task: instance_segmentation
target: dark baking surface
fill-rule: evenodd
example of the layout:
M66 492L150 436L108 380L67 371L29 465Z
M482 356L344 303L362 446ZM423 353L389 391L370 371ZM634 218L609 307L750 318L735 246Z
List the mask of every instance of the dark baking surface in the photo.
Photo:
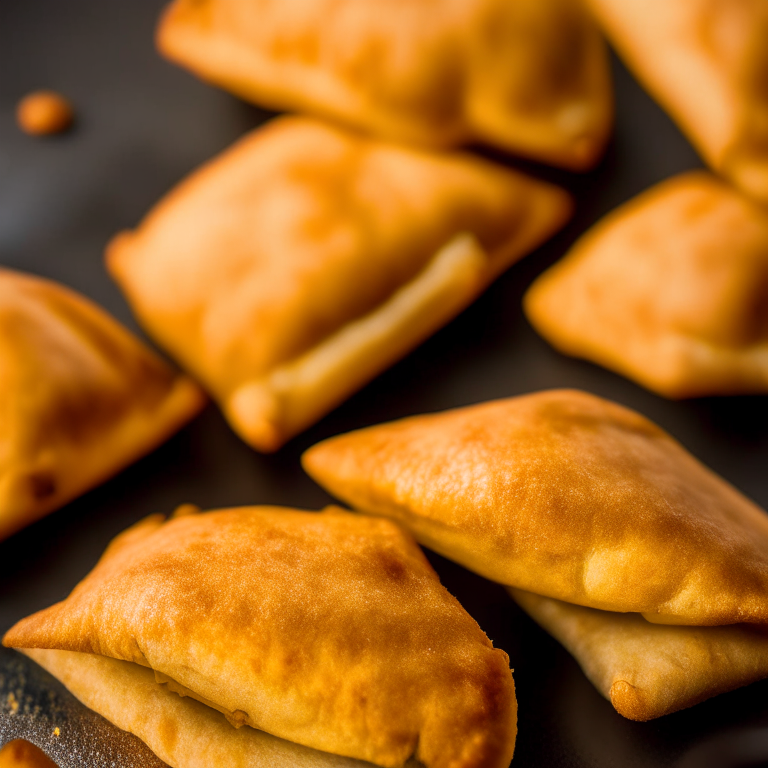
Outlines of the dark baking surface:
M707 399L678 403L668 402L597 366L561 357L531 330L519 309L521 296L534 277L563 254L576 237L603 214L655 182L701 164L689 144L616 61L617 132L599 169L582 177L520 164L573 190L579 203L575 219L560 235L502 276L479 301L426 343L276 455L260 456L239 441L213 406L160 449L104 485L0 545L0 633L30 613L63 598L90 569L112 536L143 516L189 501L206 508L261 502L317 509L331 499L299 469L300 452L324 437L384 420L552 387L578 387L635 408L663 426L702 460L763 506L768 505L768 410L762 397ZM137 332L137 325L102 265L103 246L117 230L135 225L144 212L180 178L270 115L197 81L159 58L152 46L153 27L164 0L0 0L0 264L54 278L94 299ZM509 653L515 673L520 713L515 768L740 767L768 765L768 681L725 695L686 711L643 725L622 719L586 680L571 657L514 606L499 587L435 555L429 555L443 581L495 642ZM139 744L78 705L56 682L12 651L0 652L0 744L21 734L42 746L64 768L158 765ZM36 88L55 88L74 101L78 121L71 133L47 139L29 138L15 127L16 100ZM12 716L9 692L20 705Z

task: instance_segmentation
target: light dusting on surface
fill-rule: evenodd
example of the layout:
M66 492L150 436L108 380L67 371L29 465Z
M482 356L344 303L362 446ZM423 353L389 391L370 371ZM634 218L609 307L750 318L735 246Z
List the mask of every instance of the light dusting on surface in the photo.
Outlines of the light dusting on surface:
M78 702L61 684L30 660L15 651L0 648L0 745L16 739L25 739L38 747L61 768L164 768L164 764L136 737L117 728Z

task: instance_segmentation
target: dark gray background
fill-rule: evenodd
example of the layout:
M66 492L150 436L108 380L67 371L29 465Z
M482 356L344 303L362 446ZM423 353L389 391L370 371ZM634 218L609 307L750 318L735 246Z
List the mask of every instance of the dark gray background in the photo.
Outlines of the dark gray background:
M140 517L190 501L205 508L270 502L316 509L331 499L299 469L300 452L324 437L388 419L552 387L578 387L635 408L666 428L695 454L763 506L768 505L768 411L761 396L668 402L592 364L561 357L532 331L520 311L521 295L536 275L562 255L579 234L603 214L655 182L701 164L691 147L618 62L614 62L617 108L616 134L599 169L582 177L516 162L537 175L562 183L576 194L578 206L574 220L559 236L504 274L473 306L426 343L276 455L260 456L239 441L213 406L168 443L109 482L0 545L0 633L30 613L63 598L88 571L111 538ZM102 249L114 232L132 226L180 178L269 116L161 60L153 49L153 28L163 0L0 0L0 264L54 278L94 299L139 333L123 298L103 270ZM624 720L592 688L568 654L518 610L500 588L439 557L429 555L444 582L494 641L511 655L521 711L515 768L607 768L615 766L755 766L768 764L768 683L758 684L645 725ZM23 730L56 756L62 767L152 764L107 725L65 728L58 741L50 736L50 724L65 711L72 722L90 721L56 685L6 651L0 654L0 742ZM15 127L14 110L19 97L38 87L58 89L76 104L77 128L64 136L47 139L28 138ZM25 689L38 716L11 719L4 713L5 693L14 686Z

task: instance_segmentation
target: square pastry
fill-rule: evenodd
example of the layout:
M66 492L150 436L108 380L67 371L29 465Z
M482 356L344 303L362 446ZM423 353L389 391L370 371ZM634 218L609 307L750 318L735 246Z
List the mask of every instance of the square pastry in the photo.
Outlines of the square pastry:
M282 118L252 133L185 181L158 204L136 231L121 234L108 246L107 263L147 331L214 394L235 430L254 448L271 452L326 413L466 307L503 270L548 238L571 215L570 197L560 189L471 155L426 153L361 137L306 118Z

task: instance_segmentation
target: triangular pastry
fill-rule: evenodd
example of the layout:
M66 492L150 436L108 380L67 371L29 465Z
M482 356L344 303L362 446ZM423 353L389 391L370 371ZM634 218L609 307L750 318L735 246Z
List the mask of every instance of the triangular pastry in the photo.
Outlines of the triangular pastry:
M566 256L535 282L525 297L525 311L534 327L560 351L605 365L663 395L673 398L768 391L768 211L708 173L695 171L664 182L614 211L584 236Z
M579 2L568 0L369 0L363 3L356 0L175 0L164 14L157 36L160 52L198 75L249 100L274 108L334 118L385 138L441 149L476 140L545 162L581 171L594 165L605 146L612 123L612 96L606 48L598 31Z
M155 514L115 538L97 565L66 600L19 622L3 639L7 646L97 654L154 670L155 681L225 714L234 727L251 726L301 745L394 768L413 756L429 768L508 768L516 734L516 701L506 653L495 649L479 627L446 590L414 541L391 522L364 518L333 510L320 514L256 506L201 514L184 507L169 521ZM148 676L126 667L68 660L31 653L96 703L102 686L92 681L104 674L104 689L124 690L116 678L125 677L125 685L145 688L131 715L118 701L96 707L148 741L163 744L162 722L141 724L159 693L147 690ZM223 725L217 718L216 732L205 732L204 715L189 737L218 743ZM189 716L159 704L172 722ZM261 739L264 749L273 749L275 740ZM184 759L177 768L198 764Z
M570 216L570 198L564 191L467 154L430 154L366 139L305 118L282 118L252 133L183 183L155 208L135 232L120 234L108 248L108 265L146 329L214 394L234 428L251 446L270 452L315 421L466 307L498 274L550 236Z
M768 515L703 465L670 436L638 413L577 390L553 390L384 424L332 438L311 448L302 458L306 470L329 491L358 510L395 519L425 545L495 581L571 603L618 612L637 612L658 623L705 625L768 623Z
M205 396L189 378L179 375L101 309L74 292L47 280L0 268L0 484L0 540L94 487L164 441L200 410Z
M623 58L638 78L677 122L711 167L755 197L768 203L768 44L768 3L762 0L586 0Z
M668 626L652 624L636 613L617 613L587 608L510 588L510 592L519 605L574 656L590 680L625 718L646 721L692 706L713 696L730 691L768 677L768 626L739 624L717 627Z

